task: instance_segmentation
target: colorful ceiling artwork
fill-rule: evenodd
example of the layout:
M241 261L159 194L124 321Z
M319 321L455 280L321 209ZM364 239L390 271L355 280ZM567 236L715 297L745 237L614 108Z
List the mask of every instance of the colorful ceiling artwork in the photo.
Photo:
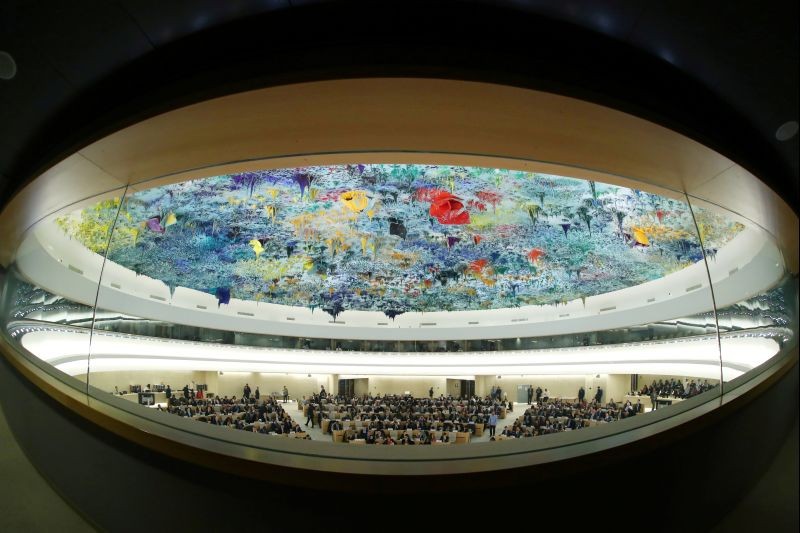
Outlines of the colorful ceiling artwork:
M359 165L295 168L219 176L149 189L121 199L108 200L58 219L61 229L88 248L102 254L113 226L108 258L138 274L161 280L172 289L182 286L214 294L221 306L232 298L322 309L334 317L346 310L380 311L392 318L406 312L456 311L557 304L621 289L660 278L703 259L689 207L682 202L632 189L571 178L489 168L422 165ZM744 227L709 210L694 210L709 259Z

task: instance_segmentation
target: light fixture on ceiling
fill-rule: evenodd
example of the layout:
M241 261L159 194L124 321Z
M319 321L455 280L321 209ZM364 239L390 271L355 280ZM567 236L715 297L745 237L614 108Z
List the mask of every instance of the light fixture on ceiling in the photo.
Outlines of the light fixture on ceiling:
M17 72L17 68L16 63L14 59L8 52L0 50L0 79L6 80L10 80L15 77Z
M783 124L776 130L775 135L776 139L780 141L786 141L791 139L797 134L799 125L797 121L788 121Z

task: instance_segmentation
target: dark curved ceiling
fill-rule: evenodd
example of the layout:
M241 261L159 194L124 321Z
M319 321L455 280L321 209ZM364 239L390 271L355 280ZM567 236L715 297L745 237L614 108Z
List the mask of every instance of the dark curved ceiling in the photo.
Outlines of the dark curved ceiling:
M24 182L65 155L103 135L152 114L220 94L277 83L356 76L428 76L491 81L548 90L591 100L636 114L682 132L722 152L760 177L794 207L798 209L798 135L781 143L774 134L785 121L798 120L798 5L797 1L737 2L722 1L628 0L601 3L589 0L544 1L396 2L355 2L312 0L217 1L213 0L70 0L6 0L0 3L0 49L13 54L19 71L14 79L0 82L0 205L4 204Z

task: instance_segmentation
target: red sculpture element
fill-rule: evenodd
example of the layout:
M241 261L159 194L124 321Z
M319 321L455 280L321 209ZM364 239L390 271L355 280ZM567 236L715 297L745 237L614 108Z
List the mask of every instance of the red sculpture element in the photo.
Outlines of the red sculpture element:
M484 203L473 200L469 200L468 202L468 206L472 209L482 212L486 210L486 206Z
M487 265L489 260L485 259L480 259L474 261L470 263L469 268L471 271L479 275Z
M453 225L470 224L470 218L469 214L461 200L453 196L449 193L444 193L448 196L440 195L430 207L429 214L437 219L440 223L448 225Z
M541 249L535 248L528 253L527 256L532 262L535 262L539 260L544 254L544 253Z
M502 201L502 196L498 193L490 191L480 191L476 193L477 197L484 202L492 205L494 211L496 209L497 204Z

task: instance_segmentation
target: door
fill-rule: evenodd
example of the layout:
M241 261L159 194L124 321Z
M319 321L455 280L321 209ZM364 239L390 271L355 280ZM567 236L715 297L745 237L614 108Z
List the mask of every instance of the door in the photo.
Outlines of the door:
M338 394L346 397L350 398L354 395L355 383L355 379L338 379Z
M516 403L528 404L528 390L532 387L529 385L518 385L517 388Z
M470 397L474 396L475 392L475 380L461 380L460 387L460 397L466 399L470 398Z

